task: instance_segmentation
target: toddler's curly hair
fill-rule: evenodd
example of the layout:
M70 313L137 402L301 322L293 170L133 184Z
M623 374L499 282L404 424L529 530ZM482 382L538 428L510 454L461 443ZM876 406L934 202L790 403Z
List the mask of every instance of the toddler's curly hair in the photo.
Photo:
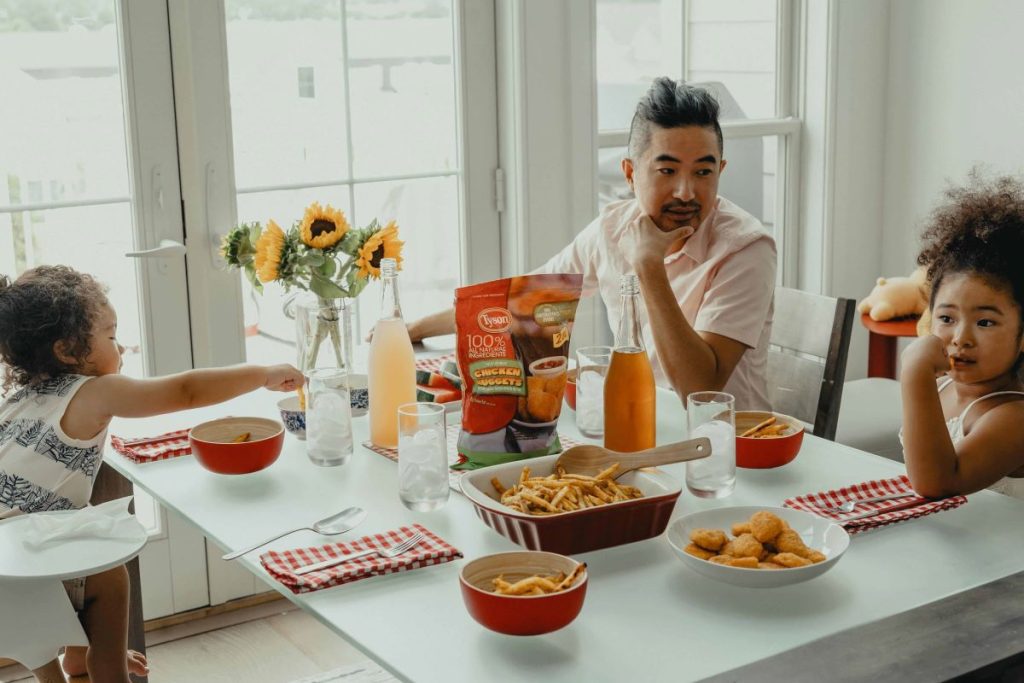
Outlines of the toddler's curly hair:
M1024 183L1019 179L1004 175L987 181L976 167L970 174L968 183L963 186L951 187L945 191L946 202L936 209L922 235L924 246L917 259L919 265L927 266L927 278L931 285L931 306L945 276L955 273L970 273L984 278L989 284L1012 295L1021 313L1024 325L1024 200Z
M107 300L105 287L92 277L65 266L40 266L25 272L13 282L0 274L0 359L4 364L3 394L7 393L12 387L29 385L60 374L77 371L78 366L62 362L54 353L55 342L62 341L67 345L67 354L83 361L90 353L90 339L95 320Z

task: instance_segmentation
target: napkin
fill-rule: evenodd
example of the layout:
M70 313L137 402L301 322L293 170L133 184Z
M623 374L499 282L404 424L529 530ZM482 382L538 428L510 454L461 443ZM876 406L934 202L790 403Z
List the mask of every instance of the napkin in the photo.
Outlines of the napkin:
M64 541L90 538L133 541L143 541L146 537L146 531L128 509L133 496L128 496L95 506L90 506L65 514L36 513L29 515L26 522L28 529L22 544L29 550L40 550L59 541Z
M270 574L294 593L306 593L379 575L413 570L421 567L440 564L463 557L462 552L419 524L413 524L377 534L367 535L357 540L282 551L270 551L260 556L261 563ZM378 555L366 557L300 576L295 574L293 570L320 561L372 548L388 548L412 536L418 531L425 536L416 547L397 557L389 559Z
M806 494L785 500L783 506L804 511L835 522L844 527L850 534L854 534L925 516L958 507L967 502L966 497L960 496L938 499L929 499L916 494L906 474L895 478L869 481L820 492ZM836 506L848 500L864 499L896 493L906 493L910 497L858 505L852 513L826 510L822 507ZM872 516L850 521L844 519L862 515L869 512L878 512Z
M421 359L416 361L417 400L441 403L447 403L462 400L461 381L458 376L456 367L453 371L455 355L450 354L439 358Z
M114 450L136 463L144 463L167 459L191 454L191 448L188 437L189 429L183 429L151 437L129 439L112 435L111 444Z

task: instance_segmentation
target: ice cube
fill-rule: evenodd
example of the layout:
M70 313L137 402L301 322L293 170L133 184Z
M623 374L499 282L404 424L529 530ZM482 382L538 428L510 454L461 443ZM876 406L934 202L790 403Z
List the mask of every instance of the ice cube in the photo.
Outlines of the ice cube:
M436 429L423 429L415 433L413 437L413 443L417 446L428 448L439 448L441 444L441 435Z

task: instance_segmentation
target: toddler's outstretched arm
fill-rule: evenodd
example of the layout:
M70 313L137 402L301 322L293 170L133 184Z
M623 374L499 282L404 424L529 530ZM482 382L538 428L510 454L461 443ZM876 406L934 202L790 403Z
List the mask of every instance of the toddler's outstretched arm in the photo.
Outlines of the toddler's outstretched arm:
M85 439L90 438L104 429L113 417L144 417L215 404L263 387L278 391L291 391L303 385L303 375L291 365L262 366L241 365L225 368L194 370L159 378L136 379L118 375L104 375L85 382L67 407L61 425L69 437Z

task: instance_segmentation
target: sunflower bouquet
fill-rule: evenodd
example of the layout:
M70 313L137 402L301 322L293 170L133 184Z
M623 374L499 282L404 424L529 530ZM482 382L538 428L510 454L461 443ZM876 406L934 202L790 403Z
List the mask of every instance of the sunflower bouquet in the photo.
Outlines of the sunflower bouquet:
M342 211L314 202L305 211L303 218L286 231L273 220L269 220L266 226L256 223L244 223L231 230L222 242L221 253L227 265L242 269L257 291L262 291L262 283L279 282L287 291L295 288L310 291L323 299L354 298L365 288L370 280L380 278L380 262L382 258L394 258L401 268L403 242L398 239L398 228L394 220L382 226L375 218L366 228L352 228Z
M299 344L299 365L304 371L314 365L322 342L330 336L339 365L343 360L342 345L350 347L349 330L343 335L339 327L341 320L337 303L357 297L372 279L379 279L381 258L394 258L401 269L403 242L398 239L398 226L393 220L382 226L376 219L364 228L352 228L342 211L314 202L306 209L302 218L286 231L271 219L265 226L259 223L243 223L231 230L222 243L221 254L227 264L244 272L256 291L262 292L264 283L277 282L287 291L294 289L309 291L318 297L321 311L308 338ZM351 355L347 347L344 356Z

